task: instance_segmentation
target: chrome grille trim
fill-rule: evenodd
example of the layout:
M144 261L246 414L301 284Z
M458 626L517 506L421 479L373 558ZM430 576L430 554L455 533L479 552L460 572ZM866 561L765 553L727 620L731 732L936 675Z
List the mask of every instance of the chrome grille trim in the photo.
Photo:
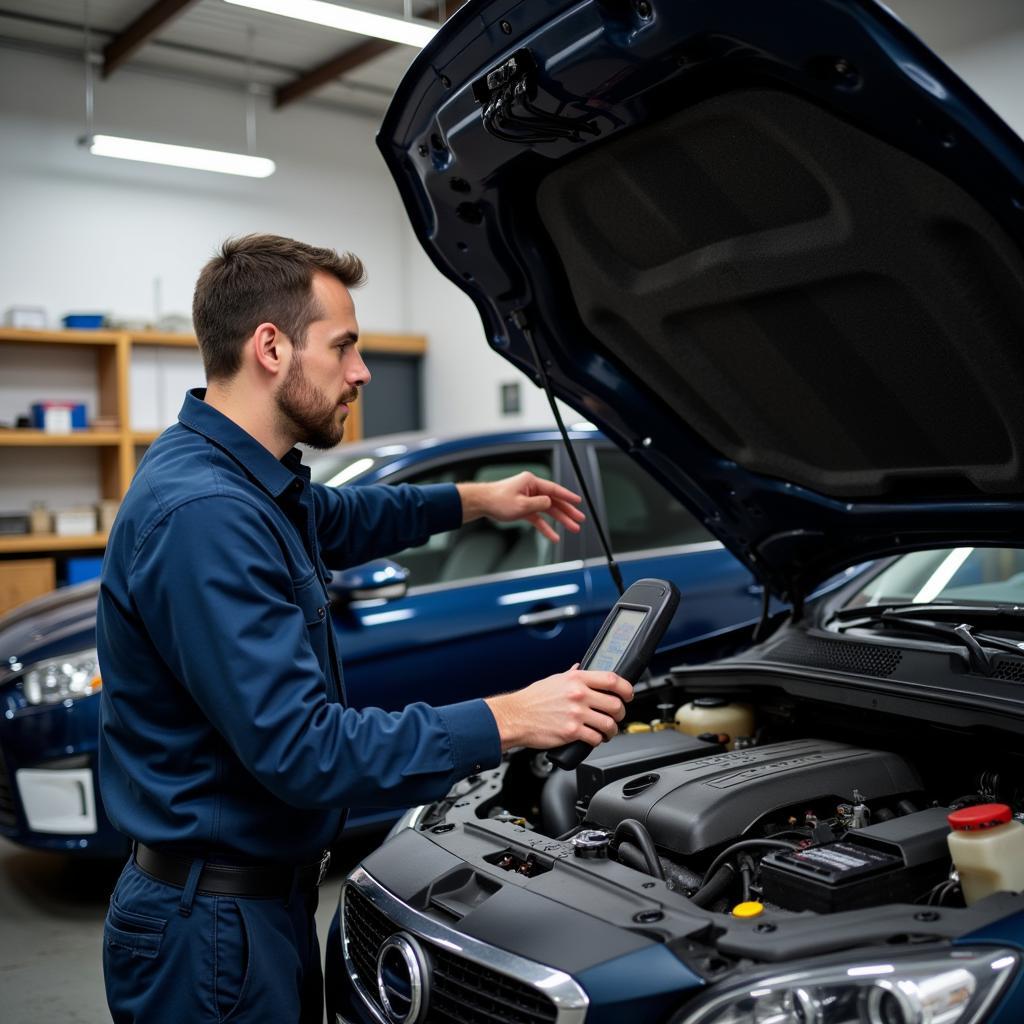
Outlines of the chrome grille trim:
M539 998L549 1000L556 1008L555 1024L583 1024L590 1001L582 987L568 974L524 958L468 936L414 909L397 898L361 867L357 867L346 879L339 897L339 909L343 957L349 980L373 1018L380 1024L389 1024L373 997L361 982L349 948L349 928L346 920L345 901L346 889L353 887L401 930L441 947L447 953L508 977L535 990Z

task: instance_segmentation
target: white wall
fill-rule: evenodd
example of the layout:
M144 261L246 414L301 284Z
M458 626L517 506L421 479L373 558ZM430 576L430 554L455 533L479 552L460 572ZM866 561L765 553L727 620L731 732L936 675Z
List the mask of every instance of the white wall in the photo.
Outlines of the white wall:
M409 258L410 301L419 328L430 338L430 358L425 365L424 382L425 418L431 429L442 432L551 424L553 420L544 391L488 346L482 322L473 303L463 292L436 271L410 231ZM507 382L520 382L521 412L513 415L500 415L500 385ZM562 405L562 412L567 424L580 420L578 415Z
M429 430L448 431L549 423L551 419L543 393L487 347L473 303L435 271L412 236L395 189L374 144L375 121L302 104L274 113L260 100L256 151L277 161L278 173L266 180L252 180L92 157L74 144L83 129L83 71L76 62L0 49L0 220L5 253L0 260L0 311L12 305L42 305L55 325L66 311L103 311L120 318L152 320L156 312L188 314L196 273L223 237L251 231L270 231L357 252L369 267L370 281L356 298L363 331L403 330L424 333L430 345L425 367L425 419ZM243 94L140 73L129 66L96 87L95 131L240 150L245 144ZM1006 34L983 45L942 54L1020 134L1024 134L1024 35ZM197 358L184 353L141 353L133 369L134 423L141 430L172 421L184 386L202 381ZM0 448L0 510L25 507L48 479L61 497L70 492L90 501L82 456L54 450L28 460ZM34 378L22 355L0 350L0 423L38 397L76 397L95 403L81 360L63 356ZM515 417L499 415L499 384L521 380L523 411ZM159 281L159 311L154 308L154 283Z
M409 317L400 269L400 247L405 241L404 218L373 142L374 124L368 119L301 106L271 113L261 99L255 149L278 162L275 176L258 180L95 157L74 144L83 131L83 78L81 68L65 60L4 50L0 62L0 215L7 257L0 263L0 304L44 305L55 322L67 310L101 310L123 318L152 318L154 279L162 281L162 311L189 314L195 275L221 240L230 235L254 231L275 232L360 253L370 269L371 281L360 295L360 313L365 329L408 329ZM129 67L97 86L95 131L244 151L244 96L233 92L135 72Z

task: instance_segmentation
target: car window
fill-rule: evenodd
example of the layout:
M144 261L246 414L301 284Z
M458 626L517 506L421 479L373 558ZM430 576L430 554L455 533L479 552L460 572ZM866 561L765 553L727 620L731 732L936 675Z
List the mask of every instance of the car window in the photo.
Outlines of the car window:
M597 448L597 459L605 508L606 525L612 549L616 554L710 541L715 539L683 505L622 451L610 448Z
M378 460L368 455L351 453L341 451L326 455L316 454L306 460L310 468L312 482L334 487L356 481L374 468Z
M554 562L555 546L543 538L530 525L519 522L505 524L482 519L456 530L434 535L422 546L405 550L393 556L394 560L410 570L409 586L452 582L514 570L534 568ZM469 482L491 482L527 470L544 479L552 479L552 460L550 448L468 457L390 481L396 483L427 484Z
M1024 550L1012 548L984 548L960 547L913 552L900 557L854 595L847 603L848 607L866 606L895 603L917 603L948 602L957 604L970 602L1024 604Z

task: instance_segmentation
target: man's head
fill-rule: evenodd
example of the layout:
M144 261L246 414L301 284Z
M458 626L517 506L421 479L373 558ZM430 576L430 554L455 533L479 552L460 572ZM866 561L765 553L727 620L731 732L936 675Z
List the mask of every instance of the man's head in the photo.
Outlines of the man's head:
M209 384L228 386L242 373L266 386L281 432L315 447L332 447L341 439L348 403L357 397L359 388L369 381L369 374L355 347L359 331L349 290L363 283L366 274L359 258L274 235L251 235L227 241L218 254L205 265L197 282L193 303L193 320Z

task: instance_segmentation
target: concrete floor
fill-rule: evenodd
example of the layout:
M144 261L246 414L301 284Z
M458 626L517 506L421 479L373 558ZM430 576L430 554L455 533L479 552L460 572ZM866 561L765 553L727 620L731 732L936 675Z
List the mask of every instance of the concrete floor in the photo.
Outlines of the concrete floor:
M50 1021L65 1024L110 1024L105 1001L101 965L102 928L109 895L122 865L79 860L67 856L32 852L0 839L0 1019L6 1024L43 1024ZM347 866L335 864L321 888L317 920L322 949Z

